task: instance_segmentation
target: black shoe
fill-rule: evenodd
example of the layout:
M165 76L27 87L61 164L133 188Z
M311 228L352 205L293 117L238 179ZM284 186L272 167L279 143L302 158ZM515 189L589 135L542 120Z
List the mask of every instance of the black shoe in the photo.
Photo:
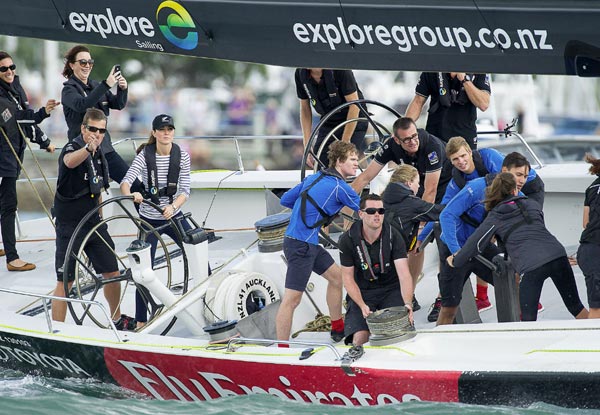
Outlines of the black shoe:
M118 321L114 322L116 329L122 331L134 331L136 328L136 324L135 319L124 314L122 314L119 319Z
M421 307L417 300L415 296L413 295L412 305L413 311L417 311L421 309Z
M362 345L357 346L353 345L344 355L342 359L345 360L357 361L364 353L364 349Z
M337 343L343 340L345 336L343 331L339 331L331 330L330 334L331 336L332 341L335 343Z
M426 319L430 322L436 322L438 318L440 312L441 306L441 298L437 297L435 301L432 305L429 313Z

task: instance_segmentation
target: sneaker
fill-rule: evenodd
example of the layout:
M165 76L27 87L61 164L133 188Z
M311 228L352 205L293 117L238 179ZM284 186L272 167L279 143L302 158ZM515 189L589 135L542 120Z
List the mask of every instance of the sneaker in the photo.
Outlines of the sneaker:
M539 302L538 303L537 309L538 313L543 311L545 309L543 305Z
M491 309L493 307L491 303L490 302L488 297L487 297L483 299L475 298L478 311L481 312Z
M343 331L339 331L331 330L330 334L331 336L332 341L335 343L337 343L343 340L345 336Z
M438 318L441 308L441 297L437 297L434 303L431 305L429 315L428 313L427 320L430 322L436 322Z
M118 321L114 322L116 329L122 331L134 331L136 328L136 324L135 319L131 317L124 314L122 314L119 319Z
M353 345L344 355L342 358L344 360L348 360L355 361L359 359L364 353L364 349L362 345L359 346Z
M413 295L412 305L413 311L417 311L421 309L421 307L417 300L415 296Z

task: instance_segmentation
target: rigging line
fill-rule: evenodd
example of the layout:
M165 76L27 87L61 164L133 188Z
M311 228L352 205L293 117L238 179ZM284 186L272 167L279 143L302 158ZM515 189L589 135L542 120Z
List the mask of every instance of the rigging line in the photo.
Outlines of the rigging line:
M498 40L486 18L483 13L480 9L478 5L476 0L473 0L473 3L479 14L483 20L485 25L492 35L494 42L501 52L504 52L505 50L501 45Z
M54 9L55 9L57 14L61 21L62 27L64 28L66 27L66 23L61 14L54 0L51 0L52 5L53 3Z
M24 140L40 173L42 176L51 197L54 198L54 192L44 171L42 167L39 162L39 160L36 156L30 143L28 140ZM22 137L25 138L26 136L19 123L17 121L17 126ZM40 199L40 203L44 203L41 201Z
M344 9L342 4L342 0L338 0L338 2L340 9L342 21L347 28L348 24L344 11ZM354 49L355 47L355 43L351 40L353 39L349 39L350 43L349 43L351 48Z
M238 171L234 171L220 180L214 193L210 204L203 222L202 224L202 228L204 228L207 219L209 215L215 200L217 194L220 189L222 182L230 177L235 174L240 173L239 169Z

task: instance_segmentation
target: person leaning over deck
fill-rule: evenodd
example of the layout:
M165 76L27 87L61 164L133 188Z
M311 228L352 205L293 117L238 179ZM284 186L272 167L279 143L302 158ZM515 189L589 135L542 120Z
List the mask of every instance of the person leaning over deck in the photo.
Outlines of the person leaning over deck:
M587 153L584 160L591 164L589 172L597 176L593 183L586 189L583 214L583 231L580 238L580 245L577 254L577 261L585 277L587 291L589 310L589 318L600 318L600 160Z
M538 312L538 304L544 281L551 278L569 312L577 319L584 319L588 317L588 311L581 303L572 269L563 246L545 227L542 209L538 202L520 195L515 177L512 173L499 173L486 191L485 208L489 213L483 222L468 239L461 249L446 259L451 267L461 267L466 265L469 259L480 253L491 244L494 236L509 256L515 269L520 276L519 294L522 321L536 321Z
M185 230L190 229L189 223L183 219L182 207L190 195L190 155L173 142L175 128L173 119L170 115L162 114L156 116L152 123L152 130L147 143L143 144L138 148L138 152L120 186L123 195L132 195L135 203L140 204L139 216L155 228L165 225L170 219L179 220ZM143 326L147 321L147 303L138 290L136 294L136 314L135 318L137 327ZM182 242L174 229L170 225L158 230L158 234L168 234L180 247ZM146 241L151 244L151 257L154 262L158 239L153 231L147 235ZM131 185L140 176L145 185L144 194L140 192L131 192ZM146 198L162 208L162 213L147 204L142 203Z
M351 70L336 70L317 68L298 68L295 72L295 81L297 97L300 101L300 121L302 130L304 147L308 146L308 141L312 132L312 118L311 105L322 118L337 107L347 102L365 98L358 86ZM351 105L332 115L320 129L314 147L316 152L326 136L341 123L359 117L360 111L356 105ZM366 148L365 137L368 125L366 121L359 122L349 122L342 129L338 130L337 139L353 143L361 153ZM329 145L334 141L330 138L321 154L320 160L325 166L329 166L327 154Z
M339 240L340 260L343 283L349 297L345 321L345 343L356 347L361 346L369 340L369 330L365 319L373 312L386 308L404 305L409 312L409 321L413 321L412 301L414 288L409 269L404 240L402 236L388 221L384 221L385 210L381 197L375 194L370 194L361 200L359 215L360 220L354 223L349 230L342 235Z
M111 109L121 110L126 106L128 95L128 86L127 81L120 71L115 71L116 65L112 67L106 79L100 82L93 80L89 78L94 64L90 51L86 46L77 45L68 50L64 57L65 62L62 74L68 80L63 83L62 98L64 116L68 127L68 140L72 140L80 134L80 129L84 115L88 108L96 108L100 110L108 117ZM102 145L102 149L109 166L110 178L120 183L129 167L112 146L110 134L107 130ZM116 94L112 93L110 89L117 85Z
M55 149L46 135L37 125L50 115L50 113L61 103L53 99L48 100L45 106L36 111L30 108L26 92L21 85L19 78L16 74L16 65L10 55L4 51L0 51L0 98L2 107L2 115L5 123L20 123L13 124L14 128L4 128L5 136L0 134L0 222L1 232L4 249L0 249L0 256L6 255L7 267L8 271L28 271L37 268L34 264L23 261L19 256L16 247L15 225L17 206L17 188L16 184L21 168L11 148L16 152L18 158L23 161L27 144L19 129L20 128L30 141L37 143L41 148L52 153Z
M416 197L419 187L419 174L417 169L410 165L405 164L397 167L391 177L389 182L382 195L383 203L386 210L386 217L394 228L400 232L406 245L407 251L412 252L412 255L421 255L414 250L417 248L417 238L420 222L439 221L439 215L443 208L442 205L433 204ZM418 277L419 273L411 272L413 286L416 287Z
M328 154L330 167L307 177L299 184L284 194L281 199L282 205L293 209L285 235L283 249L288 263L284 295L276 319L277 339L282 340L289 340L294 312L300 301L312 272L322 275L328 282L326 298L331 319L331 336L333 341L338 342L344 338L344 325L342 317L342 287L341 270L332 257L322 246L318 245L319 232L322 226L327 225L344 206L356 211L360 209L359 204L360 198L344 180L350 176L354 175L358 166L358 155L354 144L336 140L330 147Z
M442 230L441 238L444 243L440 249L441 271L439 281L442 305L438 319L437 324L452 324L462 297L462 290L466 280L472 272L488 283L493 283L493 278L490 270L478 261L472 261L457 269L448 266L446 259L460 250L469 237L482 222L487 214L483 202L485 198L485 189L492 181L494 176L489 174L484 177L474 179L467 183L446 205L440 216L440 223ZM529 163L525 157L519 153L513 152L505 157L502 164L502 172L512 173L515 178L517 188L520 192L527 180L531 168ZM491 260L499 251L495 245L489 245L483 255L487 259Z
M489 76L485 74L475 74L451 72L445 73L422 72L415 90L415 96L408 106L405 115L417 121L427 100L431 96L431 102L428 112L427 123L425 129L447 143L451 137L458 136L464 137L473 149L477 149L477 130L476 126L477 110L484 111L489 107L491 92Z
M59 157L58 182L54 202L54 210L56 217L56 242L55 265L57 280L54 296L65 297L63 267L67 255L66 251L73 233L81 220L101 203L101 192L109 187L108 166L100 145L106 132L107 122L105 114L99 109L91 108L86 111L80 130L80 135L76 137L64 147ZM105 280L119 276L117 260L114 254L114 243L108 232L108 226L103 223L87 241L84 250L96 272L101 274ZM121 314L120 309L121 282L104 284L104 294L109 306L111 315L117 328L121 330L132 330L134 326L132 318ZM73 252L78 252L83 239L101 220L99 212L87 221L80 231L79 238L73 246ZM52 319L58 321L64 321L66 317L67 304L63 301L52 300ZM71 258L72 264L68 277L70 291L74 278L75 260Z

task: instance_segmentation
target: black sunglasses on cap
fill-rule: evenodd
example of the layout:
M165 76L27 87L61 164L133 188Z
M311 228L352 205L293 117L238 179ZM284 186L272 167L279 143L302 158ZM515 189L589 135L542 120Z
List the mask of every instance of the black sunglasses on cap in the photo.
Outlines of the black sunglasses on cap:
M14 71L16 69L16 65L13 63L12 65L8 66L1 66L0 68L0 72L4 73L8 71L10 69L12 71Z
M364 212L369 215L373 215L376 213L383 215L385 212L385 208L374 208L370 207L372 208L368 208L361 210Z
M107 130L106 128L100 128L93 126L86 125L85 128L89 131L93 133L99 132L101 134L105 134Z

